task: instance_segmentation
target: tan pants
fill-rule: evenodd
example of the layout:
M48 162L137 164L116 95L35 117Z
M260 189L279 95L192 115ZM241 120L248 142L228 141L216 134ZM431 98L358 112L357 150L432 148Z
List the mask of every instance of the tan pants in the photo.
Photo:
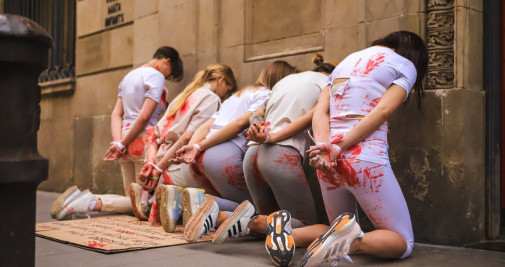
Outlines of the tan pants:
M102 203L102 207L101 212L116 213L132 213L131 201L129 197L130 184L136 182L142 184L138 178L138 175L145 162L145 148L144 150L145 131L143 131L127 147L127 153L119 160L123 179L123 185L125 196L109 194L101 195L96 195L97 199L101 199ZM127 130L122 133L124 138L127 132Z

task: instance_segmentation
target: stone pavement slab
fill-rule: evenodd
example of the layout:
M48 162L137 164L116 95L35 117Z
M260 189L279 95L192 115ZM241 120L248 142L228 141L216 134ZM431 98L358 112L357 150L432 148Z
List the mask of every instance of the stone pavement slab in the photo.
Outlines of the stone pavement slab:
M273 266L264 247L264 241L251 238L243 238L218 245L209 242L151 249L112 254L104 254L83 249L41 238L36 237L36 252L35 265L56 267L61 266L69 266L73 267L86 266L98 267L103 266L147 266L151 267L162 266L238 266L242 267L257 266ZM505 253L465 248L432 245L416 243L411 257L401 261L383 260L368 256L353 255L352 258L356 266L501 266L505 266ZM53 220L49 214L49 208L51 204L60 194L37 191L37 205L36 222L48 222ZM298 266L304 251L303 247L296 252L292 266Z

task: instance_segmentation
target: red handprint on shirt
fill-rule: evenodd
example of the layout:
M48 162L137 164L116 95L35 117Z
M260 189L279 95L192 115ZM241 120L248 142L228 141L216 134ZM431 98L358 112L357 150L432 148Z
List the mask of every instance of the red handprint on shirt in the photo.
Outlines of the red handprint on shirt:
M358 61L353 70L352 73L353 76L358 76L363 77L369 74L369 73L383 62L384 62L385 57L385 53L384 52L380 52L375 54L374 54L367 62L365 66L361 67L358 66L361 61L361 59Z

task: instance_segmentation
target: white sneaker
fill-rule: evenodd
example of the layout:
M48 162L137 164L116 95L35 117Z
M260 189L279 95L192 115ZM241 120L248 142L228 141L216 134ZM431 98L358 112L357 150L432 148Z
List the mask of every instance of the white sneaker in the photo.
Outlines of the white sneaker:
M52 218L56 219L57 217L64 207L67 204L76 196L81 192L77 187L77 186L73 185L65 190L52 204L50 210L50 214Z
M301 266L318 266L324 262L332 262L332 266L337 266L341 260L352 263L351 259L348 255L351 243L357 238L363 238L364 234L355 219L355 215L347 212L337 217L328 230L311 244L307 249L302 259Z
M86 189L73 198L68 204L66 204L62 211L61 211L57 217L58 221L64 218L69 215L81 213L86 213L88 210L89 205L91 201L96 199L96 197L87 189Z
M205 191L203 189L193 188L185 188L182 192L182 196L183 216L183 225L185 226L192 215L196 212L203 201L204 199L204 195Z
M235 238L249 234L248 224L253 217L259 216L253 205L247 200L245 200L239 205L228 219L223 222L216 232L214 237L212 241L214 243L221 243L228 239Z
M176 227L177 222L179 218L182 213L182 204L181 195L182 187L171 185L161 185L156 189L161 191L161 201L156 205L160 205L160 217L161 223L165 232L170 233L174 232Z
M194 242L201 238L204 235L208 234L215 227L218 215L220 211L214 196L206 195L204 200L194 214L190 218L184 228L184 237L186 241L190 242Z

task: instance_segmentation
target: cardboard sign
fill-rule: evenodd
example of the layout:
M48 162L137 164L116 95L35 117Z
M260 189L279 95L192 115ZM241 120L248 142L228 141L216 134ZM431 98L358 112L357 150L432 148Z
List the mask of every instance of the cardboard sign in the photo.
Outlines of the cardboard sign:
M167 246L190 244L183 237L183 225L178 225L174 233L166 233L161 226L152 226L150 222L144 221L139 221L136 217L124 215L115 215L95 218L41 223L36 224L36 236L45 238L87 249L103 253L113 253ZM212 240L213 232L203 237L198 242L208 241Z

